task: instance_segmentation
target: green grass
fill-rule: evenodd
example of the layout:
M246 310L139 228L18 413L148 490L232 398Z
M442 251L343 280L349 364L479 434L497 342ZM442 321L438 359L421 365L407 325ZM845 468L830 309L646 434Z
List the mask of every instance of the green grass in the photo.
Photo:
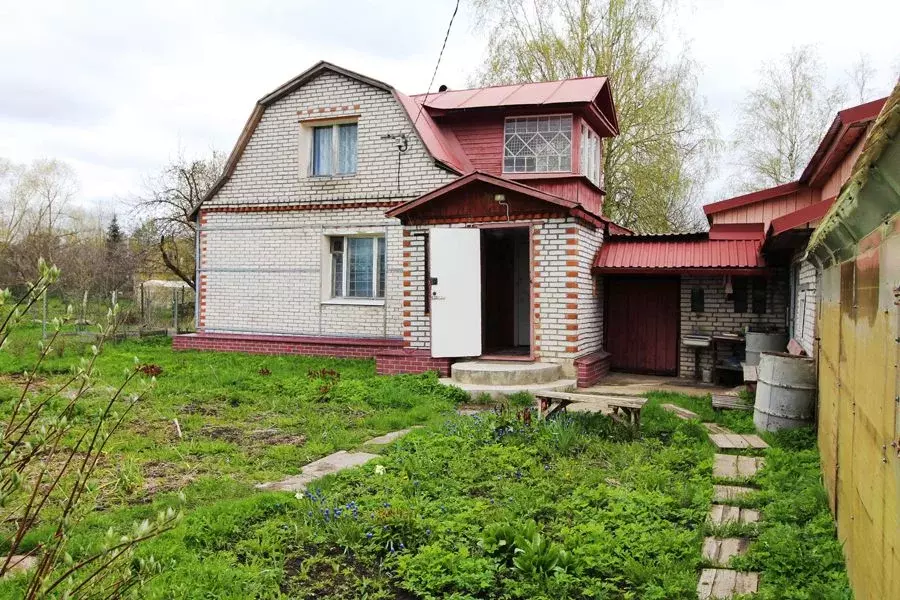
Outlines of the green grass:
M708 399L655 393L643 410L641 436L603 416L579 414L527 425L516 416L528 397L508 399L505 409L474 417L457 417L451 409L464 398L455 390L441 387L433 375L377 377L372 362L171 351L168 339L110 344L100 359L101 387L113 385L134 361L161 366L155 389L138 407L108 452L98 489L99 507L73 529L70 551L76 561L98 547L109 527L119 531L167 506L180 503L176 491L183 491L186 518L172 531L143 545L138 555L153 555L168 567L139 593L145 599L268 598L522 598L695 599L702 536L711 531L705 522L711 498L713 449L700 422L684 422L658 406L670 401L738 430L747 429L749 413L713 412ZM763 598L847 598L846 579L818 476L818 459L808 433L771 436L766 467L754 481L761 489L749 502L764 511L758 541L745 559L747 567L763 571ZM425 425L385 449L377 462L318 481L307 495L257 492L252 484L297 473L301 466L334 450L356 448L369 437L415 424ZM14 398L15 378L34 356L25 344L0 353L0 403ZM50 359L40 374L46 386L57 380L85 348L72 344ZM22 580L0 580L0 598L17 598ZM33 546L49 533L39 527L26 541ZM184 434L179 440L172 423L177 418ZM103 396L99 393L85 404L86 412ZM748 528L717 533L754 533Z

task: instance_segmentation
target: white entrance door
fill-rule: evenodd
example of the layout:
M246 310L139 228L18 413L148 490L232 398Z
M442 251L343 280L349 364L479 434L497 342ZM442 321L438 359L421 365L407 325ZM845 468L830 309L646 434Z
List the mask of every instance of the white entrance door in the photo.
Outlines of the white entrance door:
M432 228L429 235L431 291L431 357L462 357L479 356L482 351L481 261L480 229L444 228Z

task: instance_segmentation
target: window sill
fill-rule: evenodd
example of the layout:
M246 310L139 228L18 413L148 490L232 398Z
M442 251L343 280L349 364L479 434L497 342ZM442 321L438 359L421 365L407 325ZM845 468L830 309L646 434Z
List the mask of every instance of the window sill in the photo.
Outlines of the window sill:
M347 305L370 306L384 306L385 303L384 299L356 298L329 298L331 299L322 300L321 304L326 305Z
M308 175L305 179L316 181L321 181L342 180L351 178L356 177L356 173L350 173L346 174L322 175Z

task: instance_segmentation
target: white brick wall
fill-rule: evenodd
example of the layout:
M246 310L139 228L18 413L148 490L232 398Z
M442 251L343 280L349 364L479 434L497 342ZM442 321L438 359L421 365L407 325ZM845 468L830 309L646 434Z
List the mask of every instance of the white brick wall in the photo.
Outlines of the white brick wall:
M813 264L808 261L803 261L796 264L799 270L797 284L798 289L792 290L794 294L794 318L792 335L811 357L814 351L817 292L817 273Z
M724 280L723 276L686 276L681 278L681 335L697 331L712 333L738 332L748 325L763 328L775 327L782 331L786 330L786 319L788 311L788 281L786 272L778 271L769 281L767 287L767 313L758 315L751 312L735 313L733 300L726 298ZM680 377L694 377L694 349L680 346ZM691 289L698 286L704 288L704 313L691 313ZM701 349L700 354L700 368L712 368L712 349ZM751 310L749 292L748 294L748 311Z
M236 205L383 199L410 199L455 179L454 175L436 166L417 136L403 108L389 92L330 71L322 74L287 96L267 107L229 181L204 206ZM311 116L319 118L318 108L326 108L325 117L358 114L358 173L352 177L314 178L305 177L308 166L300 164L300 119ZM409 144L407 152L398 153L396 140L381 138L386 135L406 133ZM398 189L398 154L400 158L400 184Z
M264 333L302 335L342 335L388 337L399 337L402 288L401 257L402 249L402 228L397 220L385 218L382 207L355 209L248 213L226 212L204 212L206 223L201 226L201 251L200 274L205 277L203 331ZM386 298L383 306L335 305L322 302L322 282L330 277L330 265L322 251L325 236L361 232L385 234L386 238Z

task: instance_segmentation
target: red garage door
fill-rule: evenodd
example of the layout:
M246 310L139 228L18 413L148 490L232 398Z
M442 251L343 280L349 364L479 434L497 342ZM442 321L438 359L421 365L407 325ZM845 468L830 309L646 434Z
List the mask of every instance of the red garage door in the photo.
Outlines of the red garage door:
M605 326L606 336L606 349L611 355L613 369L622 371L676 375L678 368L678 334L680 309L679 282L678 278L630 277L608 277L605 282L606 300Z

